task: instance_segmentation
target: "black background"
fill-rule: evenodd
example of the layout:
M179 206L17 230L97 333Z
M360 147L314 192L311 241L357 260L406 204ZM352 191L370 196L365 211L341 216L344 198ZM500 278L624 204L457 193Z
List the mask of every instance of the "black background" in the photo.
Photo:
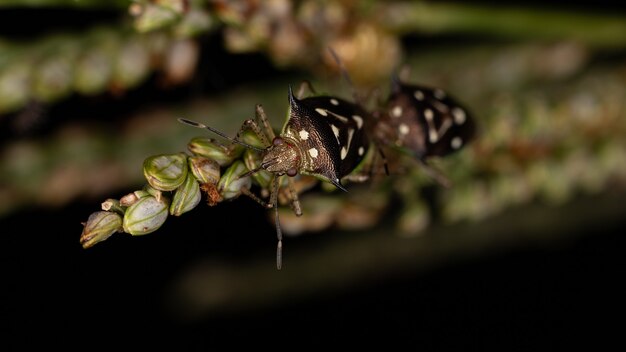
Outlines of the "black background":
M203 207L183 217L169 221L156 233L139 238L117 236L89 250L83 250L78 241L83 222L101 200L81 199L61 209L28 208L0 220L1 328L0 350L25 349L35 346L178 348L182 350L243 345L299 348L316 343L332 348L337 340L347 340L355 344L377 340L393 345L405 345L412 349L454 348L458 350L495 348L510 350L552 350L579 345L583 341L599 346L623 336L624 259L626 218L584 229L570 240L539 247L530 245L441 265L427 272L397 275L388 279L318 296L297 298L281 304L240 312L218 313L190 323L177 320L168 312L164 292L182 269L199 258L214 256L242 258L262 250L272 259L274 229L266 220L263 210L250 201L241 200L208 210ZM171 100L228 87L246 81L278 75L265 60L257 56L231 57L219 51L220 41L209 37L205 44L213 48L212 60L200 68L211 77L159 97ZM29 37L62 23L78 26L98 20L107 21L117 14L102 12L76 17L66 10L59 10L54 17L48 12L38 12L36 24L19 25L19 16L28 10L0 10L0 35ZM4 141L43 135L74 116L73 112L95 103L71 100L49 110L45 124L32 131L17 133L4 120L2 131ZM104 98L98 106L131 111L159 92L143 87L133 94L130 105L114 106ZM330 235L319 234L291 240L289 245L295 247L312 245ZM230 64L249 68L235 76L218 76Z

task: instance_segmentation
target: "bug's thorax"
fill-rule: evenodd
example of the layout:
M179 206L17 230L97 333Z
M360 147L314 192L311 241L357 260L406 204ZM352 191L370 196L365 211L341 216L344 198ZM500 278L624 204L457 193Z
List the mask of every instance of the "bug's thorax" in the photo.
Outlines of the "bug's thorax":
M302 166L302 152L297 142L288 137L276 137L271 146L267 148L266 152L263 157L261 167L267 171L279 174L287 174L293 177Z

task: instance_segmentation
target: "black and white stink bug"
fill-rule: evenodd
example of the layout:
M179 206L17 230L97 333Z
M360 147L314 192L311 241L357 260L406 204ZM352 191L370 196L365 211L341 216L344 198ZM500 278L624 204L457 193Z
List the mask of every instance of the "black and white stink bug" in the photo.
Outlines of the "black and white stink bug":
M282 176L287 174L292 207L296 215L301 215L299 200L291 178L299 174L312 176L331 183L340 189L346 191L341 182L347 176L352 173L364 158L368 150L369 141L365 132L367 125L371 120L370 114L358 105L336 97L328 96L316 96L300 99L295 96L289 86L289 106L288 117L279 136L275 135L261 106L257 104L256 113L256 120L245 120L240 132L250 129L254 132L265 149L257 148L236 138L230 138L223 133L203 124L184 119L178 121L200 128L204 128L245 147L261 152L262 158L259 166L248 171L246 176L264 170L273 174L273 178L269 203L263 203L266 207L275 209L276 230L278 239L277 250L277 269L282 267L282 234L278 214L278 194Z
M435 156L445 156L461 149L474 138L476 128L475 123L467 110L453 98L440 89L404 83L394 78L390 95L383 110L378 112L378 120L371 134L379 145L384 145L393 147L411 155L425 165L426 159ZM444 185L448 182L435 175Z

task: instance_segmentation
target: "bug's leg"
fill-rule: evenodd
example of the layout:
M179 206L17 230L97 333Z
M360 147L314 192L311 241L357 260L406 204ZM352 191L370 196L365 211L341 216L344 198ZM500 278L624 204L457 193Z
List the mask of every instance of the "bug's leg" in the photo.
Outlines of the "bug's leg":
M296 190L295 183L293 179L294 178L288 177L288 188L290 195L291 200L290 205L296 216L301 216L302 212L298 194Z
M269 139L271 142L275 138L275 134L273 129L270 124L266 114L263 108L259 103L255 107L255 114L257 122L258 123L260 122L263 127L265 134Z
M278 244L277 242L276 259L277 268L279 271L282 267L282 231L280 226L280 222L278 208L278 202L279 182L281 176L275 175L273 180L272 191L270 197L270 203L272 208L273 206L275 213L275 222Z
M251 119L246 119L242 125L236 136L236 139L239 140L241 139L241 134L248 130L252 130L256 136L260 139L261 143L266 147L270 146L271 144L270 140L268 140L268 136L262 130L256 121Z
M317 94L313 86L310 81L306 80L303 80L300 84L296 92L296 98L301 99L303 98L307 90L312 94L315 95Z
M389 175L388 163L385 155L381 147L377 147L377 150L383 161L383 164L385 172L385 173L388 177Z
M243 188L240 190L242 194L247 196L265 208L270 209L272 208L272 204L265 201L259 197L251 191L246 188Z
M418 159L422 167L429 177L430 177L440 184L444 187L449 188L452 186L452 182L440 171L430 165L428 165L426 161L422 159Z

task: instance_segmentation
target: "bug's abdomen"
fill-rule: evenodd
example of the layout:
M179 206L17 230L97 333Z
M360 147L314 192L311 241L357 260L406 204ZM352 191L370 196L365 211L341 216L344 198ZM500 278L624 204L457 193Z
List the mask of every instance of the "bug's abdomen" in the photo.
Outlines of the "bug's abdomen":
M461 149L474 138L475 130L475 124L467 110L442 90L429 88L421 86L396 83L374 133L379 141L404 149L415 156L422 159L432 156L444 156Z

